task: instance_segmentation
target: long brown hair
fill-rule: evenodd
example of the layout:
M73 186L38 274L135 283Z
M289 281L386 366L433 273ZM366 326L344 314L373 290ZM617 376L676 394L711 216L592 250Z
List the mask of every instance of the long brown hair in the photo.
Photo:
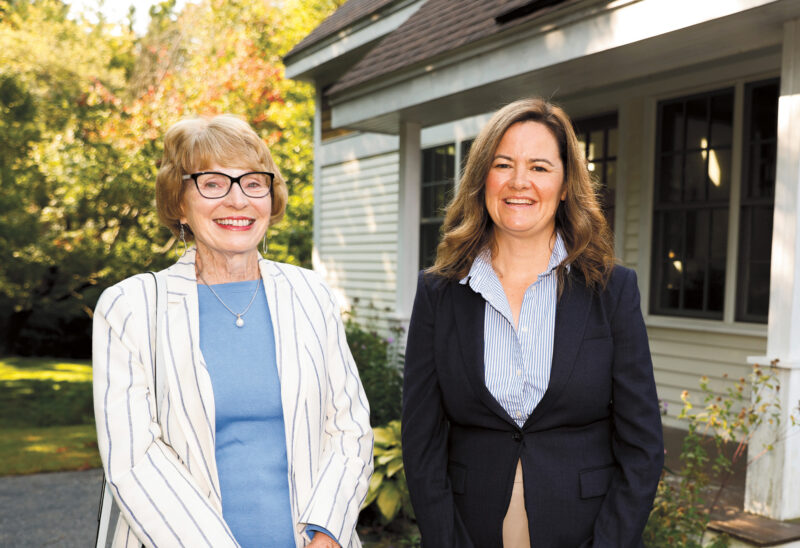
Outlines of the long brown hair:
M443 226L443 237L438 247L435 264L427 271L451 280L458 280L467 275L474 260L480 251L492 243L494 224L485 207L485 182L500 140L511 126L519 122L534 121L545 125L556 139L564 168L565 200L560 203L556 213L555 224L565 243L567 258L558 266L559 286L563 287L567 264L582 273L589 287L604 286L614 264L612 236L598 201L595 184L590 177L584 155L567 114L559 107L541 98L521 99L507 105L496 112L474 140L455 196L448 206Z

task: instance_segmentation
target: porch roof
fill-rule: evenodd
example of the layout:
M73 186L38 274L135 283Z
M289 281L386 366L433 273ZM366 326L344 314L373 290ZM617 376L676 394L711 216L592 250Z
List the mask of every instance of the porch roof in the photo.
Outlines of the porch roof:
M309 48L342 30L356 22L369 16L397 0L349 0L327 18L309 34L289 51L285 56L287 63L295 56Z
M767 51L780 51L783 23L800 15L800 3L795 0L739 0L729 3L699 3L695 0L566 0L543 9L498 24L511 10L530 7L532 2L492 0L429 0L328 89L333 126L397 135L402 122L414 122L427 127L493 110L523 94L553 96L560 102L627 82L644 81L655 72L676 73L691 67L712 66L720 60Z
M480 41L509 30L519 25L579 2L587 3L586 0L461 0L457 3L450 0L428 0L406 22L380 42L358 63L338 80L327 93L334 94L414 65L427 62L437 56Z

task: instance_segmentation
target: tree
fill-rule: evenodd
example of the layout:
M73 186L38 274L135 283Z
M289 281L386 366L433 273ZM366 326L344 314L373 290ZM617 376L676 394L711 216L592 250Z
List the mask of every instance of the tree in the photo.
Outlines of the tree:
M280 57L341 2L286 0L205 0L176 12L173 0L152 7L149 31L143 38L135 37L129 27L68 19L65 5L57 0L0 1L0 161L0 185L0 251L14 260L0 275L0 321L6 332L5 352L88 355L91 311L102 289L136 272L161 268L174 260L170 253L175 238L156 221L153 189L163 133L181 117L229 112L245 117L266 141L291 189L286 220L270 231L270 258L310 266L312 206L312 137L313 97L310 85L285 80Z

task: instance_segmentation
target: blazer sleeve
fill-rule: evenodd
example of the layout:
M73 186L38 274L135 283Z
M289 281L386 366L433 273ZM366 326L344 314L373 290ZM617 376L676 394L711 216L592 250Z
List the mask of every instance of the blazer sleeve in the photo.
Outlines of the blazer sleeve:
M640 307L640 298L634 270L619 269L627 274L622 281L618 303L610 319L614 347L612 371L612 414L614 431L612 441L612 447L619 470L608 491L594 526L592 546L614 548L637 547L642 545L642 533L648 519L664 462L663 431L647 335Z
M355 530L361 505L365 499L372 470L373 433L369 421L369 406L352 356L347 343L338 305L329 289L325 288L323 297L325 326L324 341L324 358L327 375L329 395L325 418L323 441L323 454L319 465L320 475L314 482L313 492L307 507L301 510L300 527L315 525L328 530L343 547L350 546Z
M448 420L443 406L441 389L435 366L436 331L435 320L436 314L424 273L420 274L410 321L405 358L402 416L402 442L404 467L411 500L416 516L424 547L441 547L458 546L462 548L469 548L473 546L455 505L447 471L448 463Z
M151 377L150 332L139 332L135 326L149 326L149 319L135 317L136 313L144 314L144 300L136 307L131 304L141 296L126 295L123 285L119 284L103 292L98 302L93 319L93 394L99 450L107 480L126 522L145 546L189 546L234 547L238 545L220 513L201 490L175 452L162 439L160 426L154 416L155 409L147 380Z

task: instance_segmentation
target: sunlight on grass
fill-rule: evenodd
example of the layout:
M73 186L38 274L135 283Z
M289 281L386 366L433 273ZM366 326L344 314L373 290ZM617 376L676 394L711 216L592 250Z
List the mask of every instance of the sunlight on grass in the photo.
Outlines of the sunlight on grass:
M92 382L92 370L90 361L72 360L66 362L53 358L37 358L7 357L0 359L0 381L39 380L45 380L59 382Z
M0 429L0 476L27 474L42 472L96 468L101 466L97 448L95 427L92 425L67 426L36 428Z

